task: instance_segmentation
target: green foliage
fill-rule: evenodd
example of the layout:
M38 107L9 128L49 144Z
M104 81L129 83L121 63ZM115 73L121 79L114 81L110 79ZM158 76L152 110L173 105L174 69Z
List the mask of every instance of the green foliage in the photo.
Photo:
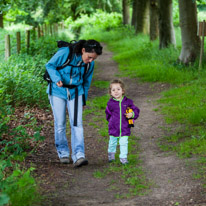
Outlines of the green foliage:
M40 202L40 197L38 193L37 192L37 186L35 180L31 175L32 170L34 170L34 168L30 168L27 170L21 170L18 168L15 169L10 176L6 176L4 169L8 167L8 162L4 161L0 162L1 167L0 174L0 188L1 192L0 197L0 205L3 205L8 204L14 206L20 206L18 205L27 206L31 206Z
M174 0L173 3L173 22L174 26L179 26L179 13L178 0Z
M195 67L189 69L177 63L177 59L181 48L175 48L171 47L167 49L158 50L158 41L150 42L148 37L144 35L140 35L136 36L131 28L125 27L121 28L114 29L110 31L102 31L93 35L93 33L90 33L90 38L94 38L108 43L110 49L116 53L114 59L119 63L119 67L122 73L122 75L126 75L132 77L141 77L141 80L145 81L156 82L165 82L169 83L176 84L183 82L187 82L195 78L195 74L194 73ZM83 36L88 38L89 35Z
M98 179L103 178L105 177L105 173L97 170L98 171L95 171L93 175L95 178L100 178Z
M111 13L107 13L100 10L97 10L97 12L89 16L87 15L83 15L75 21L71 21L73 20L70 18L68 18L65 22L65 24L69 26L69 27L74 33L78 33L79 34L80 32L85 34L86 33L90 32L97 33L94 31L99 30L110 30L116 28L120 25L121 25L122 19L121 14L115 13L116 12Z
M41 127L37 126L36 119L29 113L25 114L25 117L18 121L22 123L18 126L11 128L9 126L10 121L17 121L15 116L13 114L13 110L11 106L6 104L0 106L0 155L0 192L0 205L3 205L9 203L9 205L23 205L33 205L39 201L40 197L38 194L38 189L35 180L32 176L31 172L35 168L30 168L25 170L20 166L20 162L24 161L25 157L27 156L27 152L31 152L31 141L36 142L35 146L39 145L36 143L44 139L40 134ZM27 129L35 131L31 134Z
M203 123L206 121L205 114L206 105L205 104L205 88L204 90L205 84L205 77L201 75L199 76L198 74L198 80L193 81L187 84L172 89L163 93L163 97L160 101L162 104L163 102L165 106L162 107L163 113L167 113L167 117L170 122L173 121L179 121L180 123L198 125Z
M46 99L45 90L46 85L42 83L42 75L44 70L44 66L46 62L46 59L43 59L37 56L36 57L32 57L24 54L19 56L12 56L8 61L0 63L0 92L1 96L0 97L1 101L8 100L11 104L22 105L26 105L28 102L30 105L41 104L45 105L44 103Z
M75 0L38 0L40 1L31 0L27 1L21 0L12 1L8 0L4 0L1 4L0 2L1 11L3 11L5 15L5 20L14 22L19 23L24 23L35 26L39 24L48 23L58 23L70 17L74 20L78 19L82 15L90 15L100 8L106 12L121 12L121 2L118 0L101 0L97 1L93 0L88 1L82 0L77 1Z
M47 83L43 79L43 75L45 70L45 66L46 62L50 59L57 50L56 41L56 37L48 37L44 39L42 37L36 41L31 43L31 47L29 51L29 54L25 54L26 51L22 49L22 53L19 55L13 55L6 61L0 62L0 101L6 101L13 105L25 105L29 104L31 106L38 105L41 107L46 107L48 104L46 91ZM63 40L67 37L63 36L62 38Z
M29 115L31 114L25 114L25 118L23 121L23 119L20 121L22 124L13 128L13 129L8 130L8 129L1 132L1 134L5 136L8 131L9 131L10 138L11 139L3 139L0 144L0 145L2 149L0 150L2 154L6 155L4 156L11 155L24 155L24 151L29 151L30 149L30 142L37 142L44 139L45 138L40 135L41 127L39 126L37 126L37 122L35 118L32 116ZM31 130L33 130L33 133L30 134L28 131L28 127ZM15 118L13 117L11 116L11 118ZM26 117L26 115L27 115L29 116Z
M103 89L108 89L109 87L109 82L107 81L94 81L93 84L93 86Z

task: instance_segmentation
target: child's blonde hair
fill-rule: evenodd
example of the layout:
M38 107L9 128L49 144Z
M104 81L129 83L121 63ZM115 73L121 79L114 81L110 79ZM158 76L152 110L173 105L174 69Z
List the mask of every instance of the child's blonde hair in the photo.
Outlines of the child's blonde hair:
M125 89L125 85L123 81L119 79L115 79L110 82L109 91L110 96L112 96L111 93L111 85L114 84L120 84L120 86L122 89L124 95L126 91Z

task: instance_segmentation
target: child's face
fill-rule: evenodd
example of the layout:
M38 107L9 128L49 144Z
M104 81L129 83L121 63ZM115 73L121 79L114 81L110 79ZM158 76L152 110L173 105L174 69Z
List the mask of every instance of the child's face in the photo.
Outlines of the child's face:
M111 87L111 93L112 97L114 97L116 99L121 100L124 93L124 92L119 83L114 83L116 84L112 84Z

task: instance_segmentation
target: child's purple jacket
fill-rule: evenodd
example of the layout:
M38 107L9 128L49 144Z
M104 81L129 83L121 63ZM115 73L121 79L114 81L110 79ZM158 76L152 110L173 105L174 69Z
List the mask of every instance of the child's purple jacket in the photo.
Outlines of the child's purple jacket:
M109 134L110 136L119 137L126 136L130 136L131 132L131 128L129 126L128 120L125 115L127 107L129 107L133 110L134 114L134 120L138 118L139 116L140 111L139 108L134 105L132 100L124 96L122 100L117 100L112 98L108 101L107 106L105 111L106 115L106 118L109 123L108 125L109 129Z

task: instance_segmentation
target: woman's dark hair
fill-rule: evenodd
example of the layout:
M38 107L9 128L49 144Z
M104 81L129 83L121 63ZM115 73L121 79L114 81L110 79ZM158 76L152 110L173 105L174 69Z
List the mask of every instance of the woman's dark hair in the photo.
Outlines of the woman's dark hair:
M102 48L103 48L98 41L92 39L90 40L80 40L77 42L75 47L74 50L75 53L80 54L82 53L82 48L85 48L85 51L89 53L96 53L97 55L101 55L102 53Z

